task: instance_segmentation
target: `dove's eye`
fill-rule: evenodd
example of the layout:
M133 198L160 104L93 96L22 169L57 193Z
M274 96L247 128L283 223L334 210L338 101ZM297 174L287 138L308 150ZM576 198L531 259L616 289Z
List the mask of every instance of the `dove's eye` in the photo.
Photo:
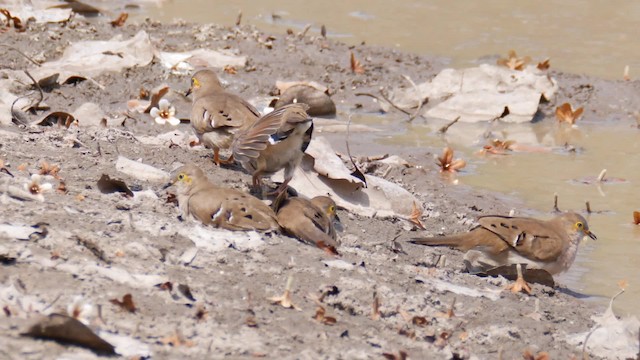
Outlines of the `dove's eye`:
M178 179L181 180L183 180L185 177L185 175L181 173L181 174L178 175Z
M332 205L328 208L329 212L330 213L335 213L335 207Z
M575 225L577 229L583 229L584 226L582 222L577 222Z

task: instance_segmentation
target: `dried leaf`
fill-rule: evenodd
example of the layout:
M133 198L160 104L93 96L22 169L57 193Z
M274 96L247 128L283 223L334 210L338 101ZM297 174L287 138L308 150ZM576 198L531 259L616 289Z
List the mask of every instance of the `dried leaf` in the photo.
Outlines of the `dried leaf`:
M439 157L437 163L441 169L440 168L440 172L449 172L453 173L458 171L466 166L466 162L464 160L460 159L453 160L453 151L450 147L446 147L443 152L443 156Z
M196 300L192 294L190 289L188 285L184 284L179 284L177 288L180 293L184 296L191 301L196 301Z
M171 292L173 289L173 285L171 282L167 281L167 282L155 285L157 287L162 290L165 290Z
M408 355L406 351L401 350L397 353L399 354L391 353L385 353L381 354L386 358L384 359L393 360L406 360L408 357Z
M133 197L133 192L129 188L124 181L119 180L115 179L111 179L108 175L102 174L101 178L97 182L98 189L103 193L107 194L117 192L123 193L126 197Z
M59 174L60 169L59 165L52 165L45 161L41 161L39 174L42 175L48 175L52 176L57 179L60 179Z
M110 22L110 24L114 27L120 27L124 26L125 23L128 18L128 13L124 12L122 12L116 19Z
M549 360L550 358L548 353L546 352L540 352L534 355L528 349L523 352L523 359L528 360Z
M10 27L12 22L14 27L18 32L22 32L26 31L26 27L23 24L20 18L11 15L11 13L6 9L2 8L1 10L0 8L0 14L4 15L7 19L7 27Z
M350 54L350 61L351 71L356 74L363 74L365 73L365 69L361 64L355 57L354 53L352 51Z
M509 68L513 70L522 71L525 67L531 60L528 56L523 57L519 58L514 50L510 50L508 54L507 58L501 58L497 60L497 65L504 66Z
M379 320L381 316L380 307L380 301L378 295L377 297L377 292L374 292L373 297L372 309L371 318L373 320Z
M416 202L414 200L413 204L412 211L409 217L409 221L415 225L422 230L426 230L420 219L424 211L424 210L418 207Z
M628 281L625 279L624 279L617 282L618 287L622 290L626 290L626 289L628 285Z
M427 326L429 323L429 322L425 317L421 316L414 316L411 321L414 325L421 327Z
M65 112L59 111L51 112L48 114L37 123L37 125L46 126L51 126L56 124L68 128L73 124L78 124L78 122L72 114Z
M82 323L70 316L54 313L45 318L41 321L34 325L22 335L37 338L49 339L60 342L79 346L87 348L99 354L111 355L115 355L115 348L110 344L95 334L92 330Z
M200 321L205 321L208 314L208 312L204 306L204 305L201 304L197 306L196 311L195 318Z
M223 69L224 72L228 74L234 75L237 74L237 70L234 66L230 65L225 65Z
M124 310L125 310L131 313L135 313L137 309L133 301L132 296L131 294L125 294L122 299L123 300L113 299L109 300L111 304L117 305Z
M538 63L536 67L540 70L543 71L548 70L550 67L550 59L548 58L543 61Z
M583 107L573 110L572 106L568 103L565 103L560 106L556 108L556 117L559 122L565 122L571 124L569 125L574 125L579 117L583 114Z
M633 214L633 218L634 224L639 225L640 225L640 211L634 211Z
M326 316L326 311L323 306L319 306L316 308L316 312L312 319L314 319L325 325L334 325L338 322L337 321L334 317Z

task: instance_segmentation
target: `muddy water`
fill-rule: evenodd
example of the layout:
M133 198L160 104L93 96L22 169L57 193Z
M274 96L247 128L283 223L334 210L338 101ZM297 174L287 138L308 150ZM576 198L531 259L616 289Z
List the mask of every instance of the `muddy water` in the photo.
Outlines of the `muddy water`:
M396 47L413 52L448 57L453 67L470 66L483 56L504 55L510 48L536 59L551 58L552 67L574 73L582 73L612 79L621 79L625 65L629 65L631 77L640 76L640 48L632 42L640 12L640 3L618 0L588 3L575 1L517 2L502 0L470 2L400 0L394 2L365 0L308 2L288 0L248 1L181 0L163 2L162 7L149 9L144 15L157 19L181 18L191 21L233 24L241 9L244 23L254 24L266 31L282 33L288 28L301 29L307 24L312 24L311 32L317 33L321 23L326 25L329 36L348 43L366 43ZM594 212L588 218L590 226L598 235L598 241L584 243L575 266L559 280L576 291L592 295L604 305L607 297L616 292L618 280L625 279L629 282L628 292L616 301L619 312L640 315L636 302L640 295L640 262L640 227L631 225L631 213L640 207L634 190L640 182L640 134L630 123L602 126L583 124L577 129L559 129L547 124L511 125L503 129L491 129L495 133L535 147L535 152L521 152L508 155L481 156L476 153L487 140L480 135L488 130L481 125L462 124L453 126L446 138L433 135L441 124L419 122L394 129L391 136L373 138L375 142L407 148L441 147L448 141L470 164L457 178L462 183L508 193L524 199L527 206L540 212L525 214L549 218L554 194L558 193L560 209L583 210L588 199ZM354 121L391 129L390 120L377 117L354 117ZM609 178L622 178L626 181L613 181L602 184L587 184L605 167ZM561 147L568 140L578 147L576 154Z
M286 0L253 1L249 0L223 1L201 0L167 0L158 8L149 8L145 15L157 19L181 18L189 21L234 24L239 11L243 12L243 23L254 24L267 31L282 33L288 28L300 29L311 23L316 34L322 23L328 28L328 36L350 43L366 42L370 44L393 46L419 53L449 57L453 66L468 66L478 58L489 55L505 55L510 48L539 60L549 57L554 68L576 73L584 73L611 79L621 79L625 65L630 66L630 76L640 76L640 49L635 41L636 37L637 20L640 16L640 3L622 0L584 2L555 0L541 2L535 1L517 2L505 0L459 1L433 0L429 1L409 0L387 1L343 0L308 1Z

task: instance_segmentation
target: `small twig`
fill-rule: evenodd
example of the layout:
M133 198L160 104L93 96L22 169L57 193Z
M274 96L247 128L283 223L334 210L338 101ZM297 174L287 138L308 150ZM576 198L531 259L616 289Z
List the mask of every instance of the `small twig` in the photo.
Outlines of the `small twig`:
M447 132L450 127L459 121L461 117L459 116L452 121L446 125L442 127L438 130L439 133L444 134Z
M38 108L39 104L43 101L44 97L43 91L39 84L27 70L24 70L24 73L32 80L34 85L38 91L39 93L39 100L33 105L30 106L33 108Z
M242 11L239 11L239 12L236 19L235 25L238 27L241 25L242 17L243 14Z
M346 140L346 144L347 154L354 168L354 170L351 174L351 176L353 176L359 179L363 182L365 189L367 185L366 179L364 175L360 170L356 164L351 154L349 144L350 127L352 116L350 113L348 120L347 127Z
M81 245L87 249L95 256L100 260L108 264L112 263L111 262L106 256L105 252L100 248L98 246L96 243L90 240L81 238L80 236L76 235L75 234L75 239L78 244Z
M586 210L588 214L591 214L592 212L590 205L590 202L588 201L586 201Z
M313 24L309 23L304 28L298 35L299 38L304 38L311 27L311 25Z
M588 333L583 343L582 354L582 359L585 360L589 360L589 355L588 355L586 347L587 347L587 343L592 334L601 326L599 325L597 325Z
M554 193L554 201L553 210L556 212L560 212L560 209L558 207L558 194L556 193Z
M421 110L423 105L428 102L428 97L422 98L421 99L420 92L417 86L409 76L403 74L402 76L411 84L418 98L418 102L416 110L408 119L407 121L410 122L414 120L419 114Z
M0 46L6 47L10 49L15 51L28 60L37 66L41 66L41 64L32 58L28 56L16 48L12 46L4 44L0 44Z
M43 313L52 306L59 300L62 295L61 293L60 293L44 308L40 311Z
M400 107L390 100L386 94L385 95L384 89L380 89L380 94L386 102L388 102L391 106L407 115L411 115L411 113L404 109Z
M602 182L603 182L607 172L607 169L603 169L600 173L598 177L597 178L597 182L601 183Z

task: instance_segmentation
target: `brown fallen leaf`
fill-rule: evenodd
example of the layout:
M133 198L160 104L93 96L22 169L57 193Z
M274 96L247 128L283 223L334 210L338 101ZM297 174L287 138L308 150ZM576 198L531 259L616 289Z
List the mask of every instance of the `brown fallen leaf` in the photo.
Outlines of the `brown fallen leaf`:
M640 225L640 211L634 211L633 214L633 221L635 225Z
M527 349L523 353L523 359L528 360L549 360L550 358L549 354L546 352L540 352L534 355L531 351Z
M497 65L504 66L509 68L513 70L522 71L525 67L531 60L528 56L522 57L518 57L514 50L509 50L507 58L501 58L497 60Z
M64 343L71 344L87 348L99 354L110 355L115 355L115 347L101 338L85 325L72 317L65 315L55 313L46 317L31 327L20 335L44 339L48 339Z
M536 67L537 67L537 69L544 71L544 70L548 70L550 67L550 59L548 58L543 61L538 63Z
M429 325L429 322L425 317L421 316L414 316L411 321L413 324L417 326L422 327Z
M3 172L12 177L14 177L14 175L6 168L5 163L4 161L0 159L0 172Z
M168 281L163 283L155 285L155 287L158 287L159 289L171 292L173 289L173 284L170 282Z
M37 125L44 126L50 126L54 125L63 126L69 128L73 124L78 125L78 122L72 114L66 112L60 111L54 111L56 112L51 112L44 116L41 120L37 122Z
M163 96L169 92L170 88L167 84L163 84L158 86L151 90L151 96L150 100L134 99L128 101L127 104L128 109L142 113L149 113L153 107L159 108L159 103Z
M363 74L365 73L365 69L361 64L355 57L354 53L352 51L350 54L350 61L351 71L356 74Z
M422 230L426 230L420 219L424 211L424 210L418 207L415 201L414 201L412 205L412 211L409 217L409 221L415 225L420 229Z
M381 316L380 307L380 301L376 291L374 291L373 296L372 310L371 317L372 320L379 320Z
M436 163L440 166L440 172L449 172L453 173L458 171L466 166L466 162L464 160L460 159L453 160L453 156L454 152L450 147L446 147L443 152L442 156L438 158Z
M237 74L237 70L234 66L230 65L225 65L223 69L224 72L228 74L233 75Z
M123 300L118 300L117 298L109 300L111 304L117 305L124 310L125 310L131 313L136 313L137 309L133 301L132 295L130 294L125 294L122 299Z
M206 320L208 313L209 313L204 306L205 305L199 304L196 308L196 312L195 317L198 321L202 321Z
M6 9L2 8L1 10L0 8L0 14L4 15L7 19L7 28L11 27L11 23L13 23L13 25L17 32L22 32L26 31L26 28L20 18L14 16Z
M392 360L405 360L408 358L408 354L406 351L400 350L397 354L393 353L384 353L382 354L385 359Z
M584 109L581 107L575 110L574 111L572 107L569 103L565 103L560 106L556 108L555 114L557 119L560 123L565 122L571 124L569 125L574 125L579 117L582 115Z
M325 325L335 325L337 322L336 318L328 316L326 316L326 311L324 307L320 306L319 305L316 309L316 313L314 314L313 319Z
M51 164L43 160L40 164L40 168L39 173L41 175L50 175L57 179L60 179L59 174L58 174L60 170L60 166L58 165Z
M64 194L68 193L68 191L66 185L64 181L60 181L59 184L59 185L56 190L58 192L62 194Z
M193 295L191 291L189 286L185 284L179 284L177 287L178 291L189 300L195 302L196 300Z
M511 152L516 141L510 140L505 140L493 139L489 144L485 145L481 151L482 154L506 155L507 155L510 150Z
M117 192L123 193L126 197L133 197L133 192L129 188L124 181L119 180L115 179L111 179L108 175L102 174L101 178L97 182L98 189L103 193L107 194Z
M124 12L122 12L116 19L110 22L110 24L114 27L120 27L124 26L125 23L128 18L128 13Z

